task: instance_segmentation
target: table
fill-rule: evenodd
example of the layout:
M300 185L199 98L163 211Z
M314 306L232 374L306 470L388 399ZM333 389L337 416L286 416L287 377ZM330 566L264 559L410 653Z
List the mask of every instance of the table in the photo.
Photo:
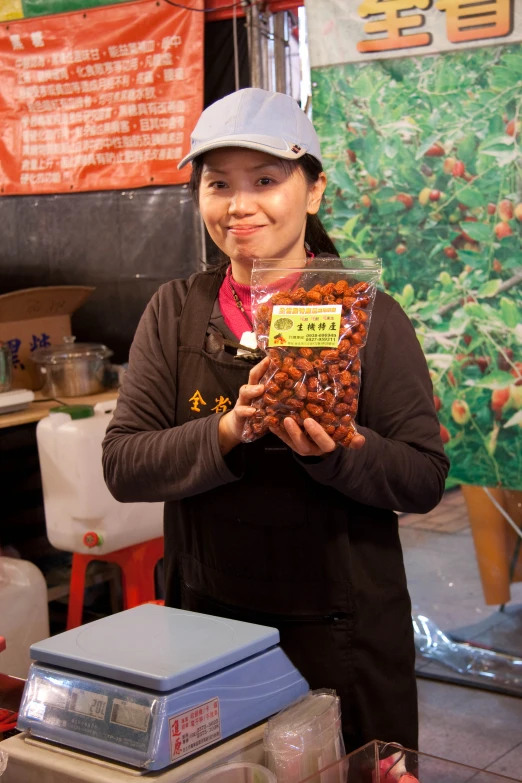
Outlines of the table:
M24 410L4 414L0 414L0 429L22 425L37 422L47 416L50 409L58 406L58 402L54 401L42 401L46 397L40 392L35 392L35 400ZM118 389L110 389L99 394L70 398L60 398L64 403L69 405L80 404L94 405L99 402L104 402L118 398Z

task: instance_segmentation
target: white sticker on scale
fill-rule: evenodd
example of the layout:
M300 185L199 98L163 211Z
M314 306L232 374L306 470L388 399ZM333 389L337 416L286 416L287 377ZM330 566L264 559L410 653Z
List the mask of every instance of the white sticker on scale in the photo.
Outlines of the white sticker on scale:
M169 718L171 760L175 762L221 739L221 728L219 699L215 698L205 703L191 708L192 709Z
M32 701L29 705L27 709L27 717L38 720L43 720L45 716L46 709L46 705L40 702Z

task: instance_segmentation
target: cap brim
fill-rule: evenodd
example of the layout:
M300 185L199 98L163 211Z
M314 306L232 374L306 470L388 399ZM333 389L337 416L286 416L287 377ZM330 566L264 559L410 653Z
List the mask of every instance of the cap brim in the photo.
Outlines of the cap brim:
M276 137L258 136L242 137L234 135L222 137L197 146L186 156L181 161L176 168L180 169L197 157L212 150L227 147L237 147L251 149L269 154L279 158L295 160L307 154L308 148L304 146L294 145L299 147L296 152L285 140Z

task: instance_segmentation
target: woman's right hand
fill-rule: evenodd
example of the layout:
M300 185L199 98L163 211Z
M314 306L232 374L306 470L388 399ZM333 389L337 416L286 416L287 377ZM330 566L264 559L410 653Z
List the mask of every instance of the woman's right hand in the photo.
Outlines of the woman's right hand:
M269 365L269 358L267 357L250 370L248 383L240 388L237 401L233 409L221 416L219 423L219 442L222 454L225 455L242 441L242 433L246 419L254 414L256 409L251 404L252 400L260 396L264 391L264 386L259 383Z

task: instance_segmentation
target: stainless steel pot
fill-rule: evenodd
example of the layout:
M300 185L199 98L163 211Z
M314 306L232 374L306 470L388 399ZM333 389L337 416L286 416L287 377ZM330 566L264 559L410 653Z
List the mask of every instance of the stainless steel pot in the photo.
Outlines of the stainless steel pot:
M64 337L63 345L47 348L37 349L32 355L33 360L39 369L42 380L42 390L45 395L52 397L74 397L99 393L105 388L104 377L108 358L114 353L103 344L75 343L75 337Z
M11 389L12 381L12 357L10 349L6 343L0 342L0 393L6 392Z

